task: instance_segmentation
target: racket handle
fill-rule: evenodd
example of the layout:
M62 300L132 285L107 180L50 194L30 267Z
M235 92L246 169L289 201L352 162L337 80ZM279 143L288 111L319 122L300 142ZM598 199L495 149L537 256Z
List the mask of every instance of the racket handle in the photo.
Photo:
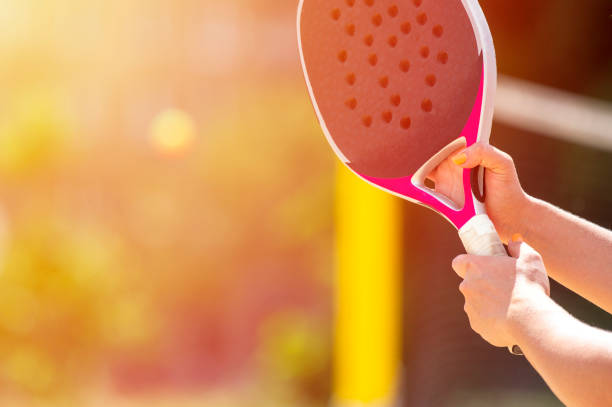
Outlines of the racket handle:
M498 235L492 222L486 214L482 214L476 216L471 219L459 230L459 234L467 253L482 256L507 256L506 250Z
M507 252L492 222L486 214L482 214L474 217L469 221L459 230L459 234L467 253L482 256L508 256ZM523 355L522 351L518 345L508 346L510 353L517 355Z

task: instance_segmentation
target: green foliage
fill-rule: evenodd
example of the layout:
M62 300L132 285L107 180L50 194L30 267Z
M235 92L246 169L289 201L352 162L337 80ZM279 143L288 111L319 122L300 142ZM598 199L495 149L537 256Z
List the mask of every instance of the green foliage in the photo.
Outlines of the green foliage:
M31 89L24 91L14 98L11 105L3 113L0 117L0 175L9 176L18 176L41 171L57 165L63 156L73 131L69 114L60 97L54 91L44 89Z
M41 213L29 212L28 218L14 225L14 234L7 245L0 275L0 371L6 384L32 393L58 393L73 385L72 381L100 358L102 353L114 347L143 340L143 332L147 332L147 318L141 303L122 292L120 274L124 268L122 250L117 239L101 230L83 225L76 226L63 219Z

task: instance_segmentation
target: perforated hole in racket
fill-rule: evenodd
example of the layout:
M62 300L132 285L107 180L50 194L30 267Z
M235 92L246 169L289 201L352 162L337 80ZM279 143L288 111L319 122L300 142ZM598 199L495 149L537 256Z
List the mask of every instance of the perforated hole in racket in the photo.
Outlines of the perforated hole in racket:
M301 43L305 62L308 67L308 77L319 108L333 141L355 171L368 176L390 178L411 175L431 156L458 137L471 112L481 79L482 61L479 55L472 25L459 0L414 0L399 2L387 0L304 0L301 21Z

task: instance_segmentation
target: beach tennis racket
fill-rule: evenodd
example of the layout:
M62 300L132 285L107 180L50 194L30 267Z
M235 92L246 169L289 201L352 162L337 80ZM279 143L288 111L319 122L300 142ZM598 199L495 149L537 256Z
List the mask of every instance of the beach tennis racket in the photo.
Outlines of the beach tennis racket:
M463 169L464 205L460 207L442 194L426 186L427 176L441 163L460 148L479 142L487 144L490 135L497 78L494 46L487 22L477 0L300 0L298 12L298 36L300 56L308 90L322 129L334 152L351 171L374 186L410 201L429 207L443 216L456 227L466 250L470 254L507 256L506 250L484 208L484 169Z

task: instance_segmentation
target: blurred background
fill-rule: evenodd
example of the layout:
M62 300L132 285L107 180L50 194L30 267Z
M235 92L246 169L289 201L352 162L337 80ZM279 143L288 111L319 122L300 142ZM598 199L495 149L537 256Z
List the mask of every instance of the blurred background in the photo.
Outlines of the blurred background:
M0 406L325 406L331 398L334 271L334 187L335 159L321 134L302 79L295 34L296 1L248 0L125 0L89 1L59 0L4 0L0 10L0 258ZM470 330L449 260L462 250L454 230L428 210L404 204L404 320L402 404L408 406L477 406L560 405L525 361L488 346ZM493 33L500 73L612 103L612 9L609 0L482 0ZM492 142L513 155L527 191L607 227L612 227L611 149L589 147L542 132L526 130L507 119L494 125ZM556 285L552 295L578 317L612 330L612 317Z

